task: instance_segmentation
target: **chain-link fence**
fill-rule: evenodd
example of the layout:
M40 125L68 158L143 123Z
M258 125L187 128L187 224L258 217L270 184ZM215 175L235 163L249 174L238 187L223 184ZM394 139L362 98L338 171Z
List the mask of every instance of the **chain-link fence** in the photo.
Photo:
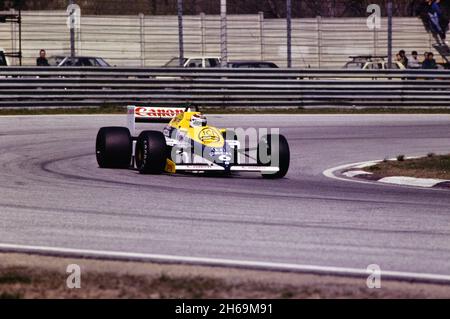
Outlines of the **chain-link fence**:
M179 55L178 17L174 15L170 16L149 16L142 14L133 16L81 16L80 27L75 34L75 47L77 55L104 57L111 65L124 66L162 66L170 59ZM292 18L292 66L301 68L305 67L318 68L340 68L347 62L350 55L386 55L388 46L387 39L387 18L383 17L379 27L369 28L367 15L359 18ZM227 20L227 50L229 60L265 60L274 62L284 68L287 64L287 28L286 19L268 19L262 13L250 15L228 15ZM63 11L24 11L22 15L22 45L24 65L34 65L40 49L46 49L49 55L70 55L70 31L67 25L67 13ZM198 15L184 15L183 20L183 40L185 56L220 56L221 31L220 16L202 14ZM395 17L393 23L393 49L394 53L402 49L408 53L414 50L419 52L434 51L437 56L445 55L445 51L435 49L436 40L426 29L419 18L405 18ZM8 51L16 51L19 45L18 24L0 23L0 47ZM11 59L12 64L18 64L18 59Z

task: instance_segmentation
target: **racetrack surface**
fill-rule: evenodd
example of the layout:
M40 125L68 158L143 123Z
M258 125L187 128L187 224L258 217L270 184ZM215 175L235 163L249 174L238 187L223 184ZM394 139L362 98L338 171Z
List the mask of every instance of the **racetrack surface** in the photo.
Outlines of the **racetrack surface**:
M225 116L209 116L209 122L220 127L278 127L287 137L291 147L291 168L287 178L280 180L264 180L257 174L243 174L230 178L177 175L145 176L131 170L110 170L98 168L95 158L95 137L100 126L125 125L125 116L74 116L0 117L0 243L197 257L216 258L365 269L369 264L379 264L383 270L450 275L450 192L403 187L353 183L330 179L322 175L324 170L344 164L396 156L400 154L415 155L450 152L450 115L379 115ZM161 129L163 124L138 125L145 129Z

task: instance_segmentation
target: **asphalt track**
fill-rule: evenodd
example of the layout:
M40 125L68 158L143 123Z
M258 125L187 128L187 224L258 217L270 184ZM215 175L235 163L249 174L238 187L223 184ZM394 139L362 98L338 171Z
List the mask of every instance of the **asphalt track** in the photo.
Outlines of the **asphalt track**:
M125 116L74 116L0 117L0 244L23 246L63 247L71 249L158 255L205 259L284 264L364 269L371 264L379 264L382 270L450 276L450 192L392 186L346 182L325 177L322 171L343 164L404 155L421 155L429 152L448 153L450 149L450 115L387 115L223 116L209 116L210 123L225 127L279 127L291 145L291 168L287 178L280 180L264 180L257 174L243 174L230 178L179 175L144 176L130 170L106 170L98 168L95 158L94 145L96 133L101 126L125 125ZM138 128L159 129L164 125L150 124Z

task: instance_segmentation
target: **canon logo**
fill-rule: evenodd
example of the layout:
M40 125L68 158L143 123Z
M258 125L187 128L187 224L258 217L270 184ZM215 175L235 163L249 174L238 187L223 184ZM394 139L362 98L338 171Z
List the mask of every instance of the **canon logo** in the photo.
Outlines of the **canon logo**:
M136 117L149 117L168 118L172 118L179 114L183 113L185 109L166 108L162 108L142 107L136 107L135 109L135 113Z

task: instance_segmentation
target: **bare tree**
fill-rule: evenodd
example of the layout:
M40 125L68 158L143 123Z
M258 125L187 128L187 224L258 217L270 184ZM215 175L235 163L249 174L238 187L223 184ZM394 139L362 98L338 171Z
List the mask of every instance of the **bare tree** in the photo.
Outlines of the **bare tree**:
M388 0L292 0L292 12L294 18L319 16L328 17L342 17L363 16L367 14L366 9L369 4L379 4L385 14ZM140 13L151 14L176 14L177 0L129 0L125 2L121 0L75 0L80 5L84 14L136 14ZM228 10L230 14L254 14L262 10L267 18L284 18L286 13L286 0L228 0ZM8 9L14 5L27 10L37 10L66 9L68 0L0 0L0 8ZM219 14L220 0L184 0L184 10L186 14L198 14L202 12L209 14ZM398 16L414 16L416 9L423 0L394 0L394 14ZM440 4L448 9L450 0L442 0Z

